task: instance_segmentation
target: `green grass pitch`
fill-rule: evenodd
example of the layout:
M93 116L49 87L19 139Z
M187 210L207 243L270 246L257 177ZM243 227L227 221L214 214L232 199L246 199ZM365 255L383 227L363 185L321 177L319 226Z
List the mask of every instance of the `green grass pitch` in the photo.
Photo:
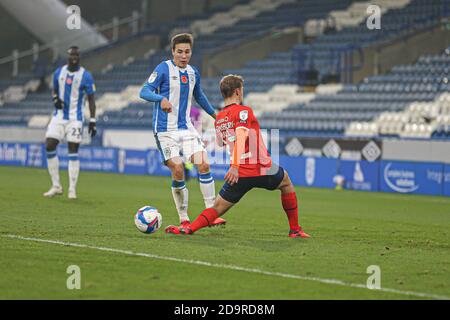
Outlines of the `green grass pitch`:
M424 299L450 297L450 198L298 188L301 223L312 239L291 239L287 237L288 223L280 203L279 193L255 189L223 217L229 222L225 227L204 229L191 236L179 237L166 234L161 230L152 235L141 234L134 226L133 215L143 205L157 206L163 217L163 227L179 222L170 194L170 178L81 172L78 187L78 201L69 201L66 195L51 199L41 196L49 187L49 177L45 170L28 168L0 167L0 299L299 299ZM197 181L188 182L190 197L189 216L193 219L204 209ZM369 265L379 265L381 272L381 290L370 290L364 287L369 276L366 272ZM78 265L81 271L81 290L68 290L65 284L69 275L66 271L69 265ZM86 245L91 247L83 247L15 238L8 235ZM61 171L63 185L67 191L67 171ZM107 251L99 247L134 252ZM217 191L223 182L216 181Z

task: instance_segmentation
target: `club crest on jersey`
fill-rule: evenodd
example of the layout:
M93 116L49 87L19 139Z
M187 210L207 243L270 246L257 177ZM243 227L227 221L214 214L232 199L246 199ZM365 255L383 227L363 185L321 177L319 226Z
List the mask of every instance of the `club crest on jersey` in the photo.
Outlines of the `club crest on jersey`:
M187 84L188 83L188 79L187 76L183 75L181 77L181 81L183 84Z
M158 73L157 72L153 72L148 79L148 83L153 83L156 79L158 75Z
M240 120L245 121L248 119L248 111L246 110L242 110L241 112L240 110L239 116Z

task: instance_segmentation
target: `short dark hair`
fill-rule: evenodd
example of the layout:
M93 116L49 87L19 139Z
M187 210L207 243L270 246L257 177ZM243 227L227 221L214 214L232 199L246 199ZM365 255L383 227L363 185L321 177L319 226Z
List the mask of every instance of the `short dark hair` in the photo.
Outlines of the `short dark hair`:
M175 50L175 46L178 44L182 43L186 43L190 44L191 48L192 49L194 41L193 37L191 34L187 33L180 33L182 34L178 34L172 37L171 42L172 51L173 50Z
M227 98L231 97L236 89L240 89L243 85L244 84L244 80L242 76L230 74L223 77L220 82L220 90L223 97L223 98Z
M71 51L74 50L79 51L79 47L75 45L71 46L70 46L67 51L67 52L69 55Z

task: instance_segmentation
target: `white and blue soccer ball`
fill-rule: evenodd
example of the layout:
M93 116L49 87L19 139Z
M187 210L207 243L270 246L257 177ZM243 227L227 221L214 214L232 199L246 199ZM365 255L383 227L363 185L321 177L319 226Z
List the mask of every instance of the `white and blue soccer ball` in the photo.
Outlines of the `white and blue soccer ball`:
M140 208L135 215L134 221L136 226L138 230L144 233L150 234L155 232L161 227L162 223L162 217L156 208L149 206L145 206Z

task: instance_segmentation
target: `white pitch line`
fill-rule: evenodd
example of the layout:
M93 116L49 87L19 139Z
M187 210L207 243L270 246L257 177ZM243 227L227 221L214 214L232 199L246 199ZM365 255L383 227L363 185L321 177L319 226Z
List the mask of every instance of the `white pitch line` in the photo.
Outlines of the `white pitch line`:
M95 246L61 241L36 238L19 236L19 235L8 234L1 237L29 241L54 244L65 246L90 249L108 252L118 253L128 255L137 256L156 259L204 266L216 268L232 270L278 277L317 282L327 284L331 284L349 287L353 287L358 288L375 291L379 291L403 295L413 296L423 298L428 298L440 300L450 300L450 297L439 295L410 291L406 291L388 288L372 289L368 289L366 285L346 282L340 280L296 275L276 272L271 272L253 268L248 268L239 266L213 263L204 261L184 259L175 257L163 256L147 253L142 253L119 249Z

